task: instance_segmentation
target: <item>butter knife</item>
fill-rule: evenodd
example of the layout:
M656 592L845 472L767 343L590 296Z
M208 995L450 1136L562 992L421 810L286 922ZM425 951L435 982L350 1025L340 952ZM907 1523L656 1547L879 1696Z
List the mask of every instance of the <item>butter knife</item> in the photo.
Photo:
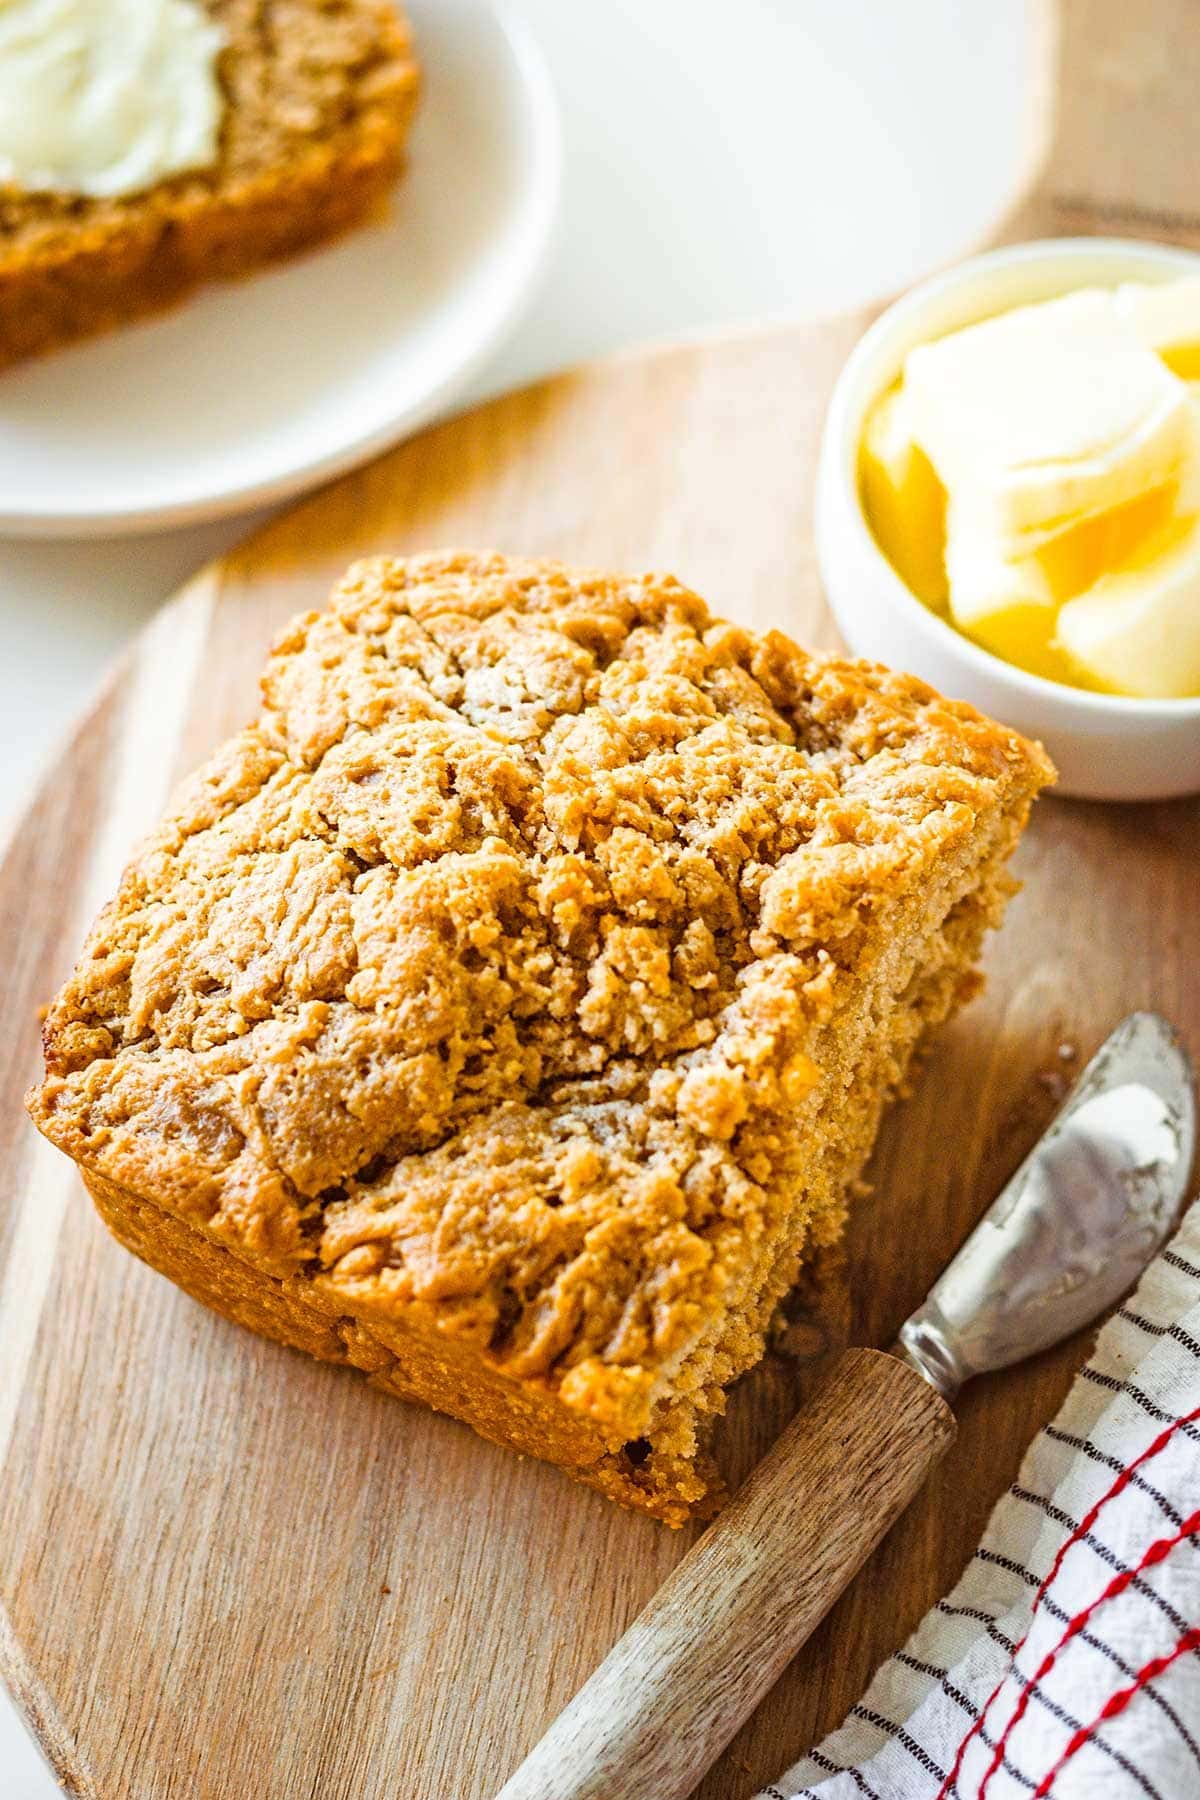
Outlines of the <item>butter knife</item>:
M1185 1190L1194 1151L1195 1106L1189 1060L1164 1019L1138 1012L1120 1024L1085 1069L1060 1112L904 1327L891 1353L855 1348L838 1357L831 1374L505 1785L497 1800L684 1800L913 1498L956 1432L951 1403L966 1380L1043 1350L1100 1316L1128 1290L1165 1240Z

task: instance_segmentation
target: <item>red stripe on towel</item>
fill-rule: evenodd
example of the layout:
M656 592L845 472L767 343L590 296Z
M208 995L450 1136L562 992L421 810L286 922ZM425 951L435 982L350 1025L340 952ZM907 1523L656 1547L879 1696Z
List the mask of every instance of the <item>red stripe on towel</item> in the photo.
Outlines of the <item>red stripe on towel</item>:
M1033 1693L1051 1671L1059 1654L1069 1641L1085 1628L1092 1615L1104 1601L1119 1596L1147 1568L1163 1561L1173 1548L1200 1528L1200 1510L1184 1520L1177 1532L1154 1541L1143 1553L1137 1563L1114 1576L1097 1597L1069 1620L1059 1641L1045 1656L1032 1677L1023 1687L1016 1706L999 1737L993 1756L978 1790L978 1800L985 1800L987 1786L1000 1763L1011 1733L1025 1713ZM1094 1723L1082 1736L1087 1737L1095 1727ZM1140 1675L1137 1682L1144 1684Z
M1057 1776L1065 1765L1088 1741L1103 1722L1119 1715L1138 1692L1185 1654L1200 1650L1200 1627L1193 1627L1181 1637L1171 1651L1152 1660L1143 1666L1131 1684L1114 1692L1091 1723L1083 1727L1073 1735L1059 1759L1042 1779L1033 1794L1032 1800L1046 1800Z
M1108 1489L1093 1505L1059 1547L1046 1576L1036 1591L1031 1613L1031 1625L1042 1599L1057 1577L1068 1550L1089 1533L1104 1506L1122 1492L1139 1468L1162 1451L1181 1427L1200 1418L1199 1406L1188 1414L1174 1420L1134 1459L1119 1472ZM1004 1678L993 1690L961 1740L951 1767L938 1793L937 1800L945 1800L957 1784L967 1749L974 1736L982 1730L991 1707L1004 1685ZM985 1800L986 1787L1002 1761L1009 1733L1028 1704L1029 1688L1027 1684L1012 1716L999 1737L991 1760L978 1790L978 1800ZM1028 1636L1028 1630L1015 1647L1011 1667L1015 1669L1017 1658ZM1079 1630L1086 1621L1086 1613L1080 1617ZM1128 1571L1129 1579L1139 1571ZM1068 1625L1069 1635L1075 1620ZM1052 1666L1055 1650L1049 1660Z

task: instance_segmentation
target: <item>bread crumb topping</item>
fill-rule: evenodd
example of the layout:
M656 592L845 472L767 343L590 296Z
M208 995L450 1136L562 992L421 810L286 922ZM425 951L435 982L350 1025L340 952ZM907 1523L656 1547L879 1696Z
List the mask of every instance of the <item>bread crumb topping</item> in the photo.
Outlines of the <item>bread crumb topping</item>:
M804 653L778 635L759 639L721 622L671 577L574 577L554 564L452 555L358 564L324 612L302 615L279 639L263 680L264 713L190 780L131 866L46 1021L47 1080L31 1102L39 1125L83 1164L154 1199L284 1277L299 1270L356 1319L408 1318L471 1343L515 1377L555 1384L562 1399L628 1439L642 1432L658 1379L696 1340L793 1196L827 1076L804 1050L891 904L975 831L978 819L1050 777L1037 748L903 675Z

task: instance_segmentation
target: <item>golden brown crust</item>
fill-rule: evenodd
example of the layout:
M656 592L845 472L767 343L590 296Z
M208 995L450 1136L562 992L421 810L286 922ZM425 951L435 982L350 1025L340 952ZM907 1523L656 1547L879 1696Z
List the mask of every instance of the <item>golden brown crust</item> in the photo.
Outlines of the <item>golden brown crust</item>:
M323 1361L355 1369L382 1391L456 1416L489 1440L557 1464L575 1479L676 1527L695 1514L705 1491L716 1486L715 1473L705 1468L694 1484L694 1498L640 1481L638 1467L621 1454L600 1452L579 1421L536 1384L510 1381L455 1339L431 1340L394 1325L386 1345L371 1327L323 1303L303 1280L274 1278L245 1263L169 1213L106 1179L85 1171L84 1180L101 1217L122 1244L193 1297L234 1322Z
M391 0L204 0L226 36L218 71L226 99L218 162L129 197L101 199L0 188L0 367L170 304L205 281L241 275L369 217L397 175L417 93L418 73L407 24Z
M358 564L326 610L293 621L267 664L262 717L186 783L101 918L45 1024L47 1079L29 1102L38 1126L96 1178L158 1207L280 1283L302 1281L312 1305L357 1319L385 1347L418 1339L503 1388L544 1396L563 1416L540 1453L602 1470L629 1440L650 1434L679 1494L695 1444L693 1412L715 1410L724 1381L753 1359L806 1236L832 1238L879 1113L923 1026L953 1005L1004 887L998 872L1050 767L1039 749L910 679L735 630L670 578L575 577L554 564L452 555Z

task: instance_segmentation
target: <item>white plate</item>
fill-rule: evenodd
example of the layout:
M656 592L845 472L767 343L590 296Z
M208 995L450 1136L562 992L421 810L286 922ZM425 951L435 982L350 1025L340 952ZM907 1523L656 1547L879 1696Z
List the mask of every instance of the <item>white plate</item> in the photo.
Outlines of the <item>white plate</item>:
M489 0L408 0L424 83L409 159L387 220L292 263L229 285L207 288L169 313L0 375L0 531L35 535L97 535L178 525L282 498L363 460L443 410L513 326L537 276L552 228L560 186L561 142L557 104L541 54L523 26Z

